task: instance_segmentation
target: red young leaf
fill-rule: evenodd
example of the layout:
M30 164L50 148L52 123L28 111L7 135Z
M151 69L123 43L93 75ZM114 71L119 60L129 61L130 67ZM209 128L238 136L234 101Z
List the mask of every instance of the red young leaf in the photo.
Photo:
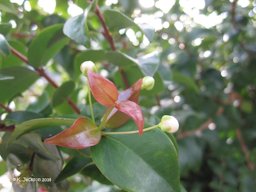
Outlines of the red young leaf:
M129 100L134 102L137 103L138 103L138 96L139 98L142 83L142 79L140 79L129 88L123 91L121 91L118 97L118 102ZM129 120L130 118L129 116L119 111L115 108L111 111L111 112L109 116L108 115L108 120L106 124L107 127L114 128L119 127Z
M116 87L112 82L105 78L97 74L90 71L88 71L88 79L90 88L93 95L97 102L98 102L103 105L108 107L110 106L114 106L114 103L117 101L118 97L118 91Z
M84 117L79 117L73 124L70 128L66 129L58 134L45 140L44 142L50 144L52 144L65 147L77 149L80 149L92 146L98 144L101 138L101 133L92 122L88 119Z
M126 100L128 101L123 101L119 103L117 103L115 107L120 111L124 113L133 119L138 128L140 136L143 132L144 123L144 119L143 116L142 111L139 105L132 101Z

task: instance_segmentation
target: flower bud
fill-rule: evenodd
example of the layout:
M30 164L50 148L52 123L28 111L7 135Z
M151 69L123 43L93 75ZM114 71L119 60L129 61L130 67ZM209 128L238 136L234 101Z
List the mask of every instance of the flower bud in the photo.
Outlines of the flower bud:
M149 76L145 76L142 80L142 84L141 89L150 90L154 87L155 81L153 77Z
M90 70L91 71L96 71L96 67L94 63L91 61L86 61L84 62L80 65L80 69L83 75L84 74L86 76L87 76L87 72Z
M174 116L164 115L161 119L161 123L160 121L159 126L161 129L162 130L169 133L173 133L177 131L179 127L179 123L175 117Z

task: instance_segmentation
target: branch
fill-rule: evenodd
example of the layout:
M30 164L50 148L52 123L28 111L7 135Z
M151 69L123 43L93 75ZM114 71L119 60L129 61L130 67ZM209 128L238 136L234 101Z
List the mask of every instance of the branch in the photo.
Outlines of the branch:
M250 151L249 151L247 146L245 142L240 129L238 127L236 130L236 135L242 150L243 154L244 154L248 169L251 171L253 171L255 168L255 164L251 161L250 156Z
M231 17L231 22L234 28L236 29L237 27L236 20L235 16L236 18L236 9L238 0L233 0L233 2L232 2L230 11Z
M12 132L15 128L15 126L13 125L6 126L5 124L0 123L0 131L5 132Z
M116 47L112 36L110 33L105 21L104 17L99 8L98 5L96 5L95 12L97 16L99 19L104 31L103 30L103 34L108 43L113 51L116 51ZM127 89L129 86L129 82L124 70L121 68L119 68L119 71L121 75L121 77Z
M3 105L5 104L0 103L0 107L5 110L5 111L9 113L12 112L12 109L7 106Z
M36 72L37 72L39 76L44 77L48 82L50 84L55 88L58 88L59 87L55 81L48 75L44 69L40 67L41 68L36 68L32 66ZM14 55L24 62L28 65L30 66L28 59L28 58L21 53L17 50L12 47L10 47L10 49L13 55ZM74 112L76 112L78 114L82 113L80 111L80 110L73 101L69 98L66 99L68 104L70 105Z

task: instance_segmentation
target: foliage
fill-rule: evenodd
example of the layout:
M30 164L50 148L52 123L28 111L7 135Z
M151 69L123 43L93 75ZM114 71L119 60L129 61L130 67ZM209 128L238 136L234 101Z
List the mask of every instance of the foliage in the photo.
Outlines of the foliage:
M155 0L141 1L77 0L67 1L53 0L57 3L51 14L45 11L37 0L21 1L0 0L0 127L1 135L0 154L3 159L0 163L0 172L3 176L8 168L15 191L28 191L33 189L53 191L133 191L137 192L174 191L237 191L246 192L256 188L255 184L256 154L255 144L256 138L256 88L255 63L256 59L255 20L255 2L238 0L226 1L199 0L195 3L188 1ZM164 124L163 119L172 119L165 114L175 116L179 120L180 128L176 134L164 133L158 126L174 125L172 121ZM94 70L80 71L80 64L90 61L96 64ZM77 5L75 12L69 11Z

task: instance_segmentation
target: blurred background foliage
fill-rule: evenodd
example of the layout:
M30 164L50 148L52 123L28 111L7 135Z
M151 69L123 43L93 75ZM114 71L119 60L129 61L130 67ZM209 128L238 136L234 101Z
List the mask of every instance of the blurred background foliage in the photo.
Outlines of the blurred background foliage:
M142 72L147 75L154 75L156 82L155 88L151 91L142 93L140 100L148 124L157 123L163 114L168 114L176 116L180 123L180 130L175 135L178 145L181 177L181 181L187 191L196 192L202 191L249 192L256 189L256 106L256 1L248 0L231 0L227 1L205 0L138 0L105 0L99 0L99 6L103 13L114 40L116 49L128 55L138 63ZM89 12L86 19L87 27L80 30L91 36L69 42L62 41L60 36L56 41L61 49L56 55L50 55L41 62L40 48L35 44L28 52L28 47L37 33L54 24L62 24L69 18L81 14L90 4L84 0L0 0L0 33L4 35L12 47L36 62L35 67L43 67L47 72L61 87L56 91L42 78L29 71L24 71L26 78L21 84L14 82L23 94L16 96L14 91L8 91L9 87L0 83L1 121L5 122L21 122L29 119L54 115L74 117L74 112L63 98L68 96L74 101L85 115L89 114L85 99L86 91L83 85L84 79L80 77L79 66L83 57L89 58L96 63L102 75L107 76L116 83L120 89L124 89L125 85L117 69L119 65L125 67L127 59L121 56L105 52L101 50L111 50L107 41L102 33L102 26L99 20L93 12ZM116 191L111 186L94 183L81 173L69 179L72 191ZM8 75L16 73L7 68L24 66L24 62L11 54L6 57L0 56L0 79L9 79ZM135 71L133 66L128 66L126 73L129 85L134 82L142 75ZM8 187L8 183L5 179L6 165L2 160L0 164L0 171L3 187ZM108 12L109 7L119 11L130 18L130 22L114 12ZM101 116L103 108L95 103L96 113L96 118ZM99 50L88 52L86 56L79 54L83 50ZM85 190L83 183L87 183L89 187ZM104 177L101 183L108 184Z

